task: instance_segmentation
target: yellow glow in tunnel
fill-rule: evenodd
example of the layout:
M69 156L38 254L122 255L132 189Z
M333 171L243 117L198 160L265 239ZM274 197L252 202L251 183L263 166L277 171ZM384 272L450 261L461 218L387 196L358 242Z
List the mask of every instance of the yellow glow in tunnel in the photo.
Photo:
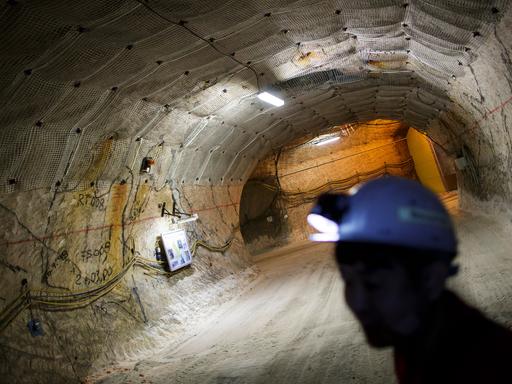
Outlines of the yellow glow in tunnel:
M413 128L410 128L407 135L407 139L409 150L414 162L417 175L421 183L436 193L446 192L447 189L443 180L434 149L430 140L426 135Z

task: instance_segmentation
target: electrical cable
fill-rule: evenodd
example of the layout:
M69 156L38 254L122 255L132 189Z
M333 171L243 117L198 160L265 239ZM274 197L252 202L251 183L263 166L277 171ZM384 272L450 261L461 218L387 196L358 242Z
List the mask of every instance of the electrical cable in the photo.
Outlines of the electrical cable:
M315 191L314 195L309 193L312 191L308 191L303 194L297 194L293 199L287 199L288 205L288 209L296 208L303 205L303 204L315 201L318 197L319 194L329 192L344 192L348 190L354 186L362 182L379 177L381 177L389 174L386 167L382 167L382 168L372 172L367 172L363 174L358 174L353 177L355 181L349 184L332 186L333 182L328 188L322 191Z
M24 305L19 307L11 316L12 317L0 318L0 332L1 332L9 326L12 322L14 320L18 317L19 314L29 307L30 303L25 303Z
M349 158L355 156L372 151L391 145L407 140L407 138L404 138L391 142L372 148L359 152L355 153L339 158L327 161L323 163L317 164L313 166L306 168L300 169L296 171L293 171L283 175L281 175L281 178L292 175L324 165L329 164Z
M278 165L280 157L282 153L282 148L280 148L277 153L276 155L275 164L275 175L277 187L277 191L280 191L281 189L281 185L279 177Z
M171 276L176 273L163 270L149 264L154 263L165 264L165 263L136 256L130 260L120 272L103 284L92 289L86 289L67 293L35 290L31 291L27 289L10 302L0 313L0 332L4 330L18 315L26 309L36 308L45 311L66 311L80 309L89 305L106 295L119 286L123 278L132 267L137 266L142 267L149 275L160 275ZM233 239L229 239L223 246L213 246L201 240L196 240L193 244L191 250L192 255L195 255L199 247L203 247L213 252L224 252L232 245Z
M30 305L28 298L27 291L24 291L18 296L10 303L4 308L0 314L0 333L4 329L24 310Z
M154 14L158 17L174 25L181 27L197 38L208 44L210 47L220 54L232 60L238 64L250 70L254 74L256 81L258 92L261 92L260 84L259 80L259 76L255 69L249 65L238 60L231 54L226 53L217 48L213 43L214 40L209 40L203 37L194 31L190 28L186 26L186 21L181 20L177 22L168 18L149 6L149 5L142 0L134 0L143 6L149 11Z
M234 239L230 239L223 245L219 247L216 247L209 245L205 242L201 240L197 240L193 243L191 251L193 256L197 253L197 248L202 247L207 249L211 251L212 252L223 252L227 250L231 246Z
M33 291L33 293L47 296L64 297L74 297L86 295L92 295L102 291L103 287L111 283L115 280L119 278L121 274L125 274L129 268L127 267L131 266L135 259L132 259L118 275L116 275L107 281L101 286L92 289L88 289L78 290L70 293L62 294L62 292L42 291Z
M385 163L384 166L362 173L358 173L343 179L334 180L307 191L301 192L295 192L280 190L280 197L290 203L295 203L298 201L309 200L313 200L317 198L320 193L347 190L362 181L364 181L377 176L388 174L388 169L404 169L413 165L412 157L399 163ZM251 182L257 183L270 190L277 191L277 187L264 182L260 182L256 180L252 180Z
M35 291L30 294L31 300L38 308L45 305L54 307L74 305L82 306L85 302L85 304L95 301L113 289L121 282L121 278L125 276L137 259L133 257L117 275L100 286L89 290L60 294L42 291Z
M138 256L138 260L145 262L152 263L164 264L166 263L162 261L149 259Z

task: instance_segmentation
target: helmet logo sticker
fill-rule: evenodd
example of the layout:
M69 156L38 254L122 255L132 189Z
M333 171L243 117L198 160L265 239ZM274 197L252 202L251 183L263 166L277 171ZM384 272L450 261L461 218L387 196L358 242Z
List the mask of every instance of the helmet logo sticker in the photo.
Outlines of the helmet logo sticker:
M418 207L400 207L398 210L398 214L399 220L407 223L411 223L427 225L433 225L446 227L450 227L451 224L447 215L441 214L437 212L429 210L417 208Z

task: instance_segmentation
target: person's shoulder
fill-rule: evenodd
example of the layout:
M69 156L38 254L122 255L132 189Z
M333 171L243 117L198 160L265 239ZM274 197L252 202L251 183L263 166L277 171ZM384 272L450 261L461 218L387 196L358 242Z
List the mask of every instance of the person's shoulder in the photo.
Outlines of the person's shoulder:
M453 292L447 291L443 295L443 308L454 327L466 332L474 342L489 344L495 347L503 346L508 350L512 351L512 330L511 330L489 318L489 317L478 309L466 303Z
M510 357L512 353L512 331L490 319L479 310L466 303L453 292L445 292L440 299L436 316L437 320L436 331L432 336L435 347L431 350L432 362L429 367L433 371L432 375L435 379L428 382L443 383L464 383L468 384L477 383L504 383L509 376Z

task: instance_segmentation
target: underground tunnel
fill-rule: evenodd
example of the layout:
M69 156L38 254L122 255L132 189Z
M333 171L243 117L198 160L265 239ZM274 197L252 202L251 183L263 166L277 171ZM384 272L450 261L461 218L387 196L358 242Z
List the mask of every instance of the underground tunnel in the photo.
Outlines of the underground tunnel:
M512 258L510 240L512 204L512 47L512 11L506 0L383 0L165 1L161 0L53 1L7 0L0 5L0 136L2 145L0 153L0 382L14 383L395 383L391 351L370 348L343 297L343 283L335 264L332 244L313 243L306 217L321 193L346 191L369 180L397 176L415 180L439 196L454 219L459 245L459 274L450 281L449 287L495 322L512 329Z

